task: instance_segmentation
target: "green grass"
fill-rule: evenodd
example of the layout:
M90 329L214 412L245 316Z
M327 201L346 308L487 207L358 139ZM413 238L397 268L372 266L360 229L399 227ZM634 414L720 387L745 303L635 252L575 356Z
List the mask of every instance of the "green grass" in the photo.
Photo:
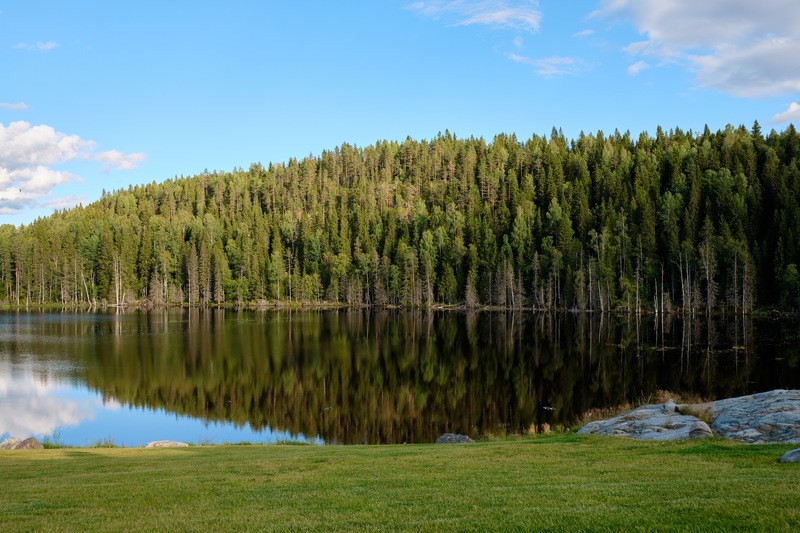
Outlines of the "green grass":
M65 449L0 453L0 531L31 530L64 531L87 530L408 530L417 531L456 530L789 530L800 530L800 464L779 464L776 459L794 445L747 446L719 440L662 443L598 437L561 435L513 441L494 441L465 445L321 446L204 446L175 449Z

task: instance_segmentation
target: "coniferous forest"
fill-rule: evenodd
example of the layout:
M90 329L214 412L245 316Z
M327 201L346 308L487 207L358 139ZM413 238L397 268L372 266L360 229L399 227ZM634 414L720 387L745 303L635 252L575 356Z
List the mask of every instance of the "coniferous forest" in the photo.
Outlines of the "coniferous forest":
M641 312L746 313L760 307L800 308L800 137L794 127L765 135L756 122L751 129L742 127L698 133L657 129L656 136L596 133L569 140L559 131L521 141L513 135L498 135L491 141L458 138L446 131L430 141L379 142L364 149L345 144L317 157L169 180L110 193L90 205L58 212L23 227L0 226L0 303L20 307L41 304L72 306L137 305L268 305L273 302L307 304L497 307Z

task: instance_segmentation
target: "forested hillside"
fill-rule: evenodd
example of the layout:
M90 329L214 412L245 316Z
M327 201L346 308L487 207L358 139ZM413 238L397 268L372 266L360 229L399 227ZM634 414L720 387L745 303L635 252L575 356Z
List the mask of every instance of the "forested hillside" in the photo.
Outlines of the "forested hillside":
M750 131L743 127L701 133L658 130L656 136L599 133L568 140L559 131L521 141L512 135L498 135L491 143L444 134L430 141L380 142L365 148L344 145L315 157L224 173L209 173L131 188L106 195L91 205L56 213L24 227L0 226L0 301L12 306L59 302L68 306L132 304L211 306L221 304L281 301L418 306L437 304L643 312L747 312L758 306L800 307L800 137L793 126L764 136L756 122Z

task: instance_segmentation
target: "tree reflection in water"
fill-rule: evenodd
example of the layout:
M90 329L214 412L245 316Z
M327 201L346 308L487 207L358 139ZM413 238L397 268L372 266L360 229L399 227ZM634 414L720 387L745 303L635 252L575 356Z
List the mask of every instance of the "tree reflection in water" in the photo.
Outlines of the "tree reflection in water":
M479 435L488 433L521 432L547 424L570 426L588 409L642 399L660 388L717 398L776 388L800 387L800 356L797 352L797 321L756 321L749 319L682 320L669 317L643 318L583 314L467 313L448 311L282 311L251 312L183 310L106 315L51 315L53 320L25 321L30 331L25 349L35 357L68 359L80 379L109 398L138 407L158 408L195 417L320 436L328 443L430 442L445 431ZM4 353L13 353L5 339L1 344Z

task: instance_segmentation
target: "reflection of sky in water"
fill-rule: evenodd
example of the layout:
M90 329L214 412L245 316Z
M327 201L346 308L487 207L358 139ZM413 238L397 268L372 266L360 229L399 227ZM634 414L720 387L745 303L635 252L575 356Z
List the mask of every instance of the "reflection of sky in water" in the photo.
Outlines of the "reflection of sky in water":
M66 394L70 387L30 364L12 365L6 362L0 362L0 434L9 434L19 438L50 433L54 428L79 425L82 421L91 421L98 403L101 408L103 404L85 394L81 396Z
M64 377L62 373L66 370L62 364L53 362L52 366L28 361L14 364L9 362L0 353L0 441L10 436L22 439L32 436L49 437L67 445L90 445L106 438L122 446L141 446L152 440L177 440L191 443L256 442L272 442L286 440L308 440L285 432L269 430L255 431L246 426L238 428L231 424L208 422L157 410L124 406L112 399L103 400L102 395Z

